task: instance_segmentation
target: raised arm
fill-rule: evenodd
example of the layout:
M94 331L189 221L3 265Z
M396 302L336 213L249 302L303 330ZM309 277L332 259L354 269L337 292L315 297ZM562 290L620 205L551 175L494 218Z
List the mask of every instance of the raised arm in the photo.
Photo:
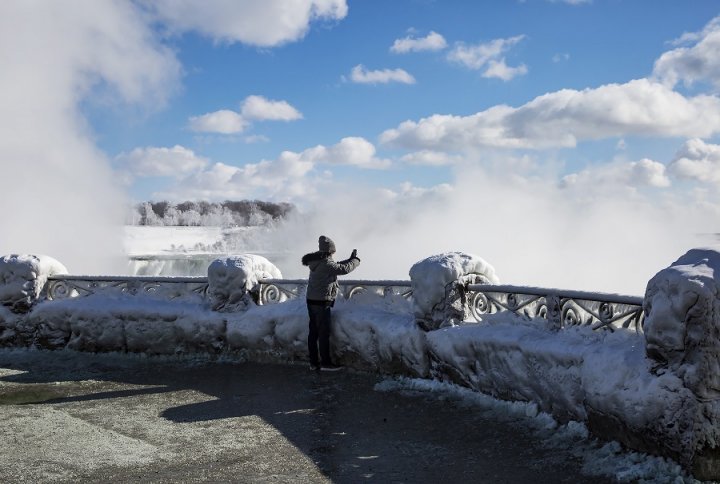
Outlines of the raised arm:
M353 249L353 252L350 258L346 260L337 262L333 261L329 261L331 270L334 275L344 275L349 273L359 266L360 260L357 256L357 251Z

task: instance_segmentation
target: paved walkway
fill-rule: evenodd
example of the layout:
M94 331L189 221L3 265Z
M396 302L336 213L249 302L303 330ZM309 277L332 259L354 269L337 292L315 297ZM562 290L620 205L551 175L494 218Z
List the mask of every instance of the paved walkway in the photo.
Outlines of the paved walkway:
M170 361L134 356L0 350L0 482L301 482L514 483L535 482L550 483L609 482L581 474L580 465L569 451L550 450L542 441L525 431L523 422L501 423L468 406L432 395L408 395L373 390L380 376L349 371L315 374L302 366Z

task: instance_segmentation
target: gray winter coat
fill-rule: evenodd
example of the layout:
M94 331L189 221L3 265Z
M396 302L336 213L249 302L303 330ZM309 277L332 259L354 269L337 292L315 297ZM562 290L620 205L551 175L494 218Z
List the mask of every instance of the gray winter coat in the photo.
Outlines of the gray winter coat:
M306 294L308 300L317 301L334 301L338 293L339 287L337 280L337 276L347 274L354 270L360 263L360 259L356 257L339 262L334 261L331 254L324 252L315 252L303 256L302 263L310 268L310 272Z

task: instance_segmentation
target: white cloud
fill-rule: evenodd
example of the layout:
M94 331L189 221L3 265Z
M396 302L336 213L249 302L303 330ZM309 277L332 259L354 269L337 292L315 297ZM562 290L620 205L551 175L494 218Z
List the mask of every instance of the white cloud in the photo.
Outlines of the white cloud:
M303 115L286 101L270 100L262 96L256 95L250 95L242 102L241 113L242 117L249 120L268 120L289 121L302 119Z
M377 169L382 169L390 166L390 161L385 159L380 159L375 156L376 150L373 144L360 137L346 137L336 144L328 147L321 145L306 149L300 153L294 155L300 160L317 164L351 165L364 168ZM284 152L284 155L288 155L293 152Z
M445 152L428 150L421 150L403 155L400 159L401 162L417 165L441 166L454 164L461 161L461 157L449 154Z
M193 0L144 0L143 5L157 17L173 33L180 34L190 31L195 31L218 42L231 43L237 42L263 47L271 47L298 40L304 37L313 21L324 20L335 21L343 19L347 15L348 9L346 0L296 0L289 2L285 0L207 0L200 2Z
M671 87L682 81L687 87L697 82L709 82L714 84L716 88L720 88L720 17L716 17L706 25L700 33L692 34L686 34L675 43L680 44L693 44L677 48L664 53L655 63L653 73L655 77Z
M216 163L207 169L184 178L177 186L156 196L169 199L192 198L216 199L231 198L258 198L272 200L283 200L312 198L327 177L314 171L318 165L349 165L370 169L381 169L389 166L391 161L375 157L375 147L365 139L357 137L348 137L329 147L318 145L300 152L284 151L275 160L265 160L240 167L235 167L220 163Z
M673 159L669 166L669 170L672 175L682 179L686 179L693 180L705 183L720 185L720 145L710 144L706 143L700 139L692 139L685 142Z
M144 109L159 109L178 88L181 68L172 50L162 45L132 2L88 2L84 3L3 1L0 5L0 110L3 114L0 124L0 154L5 182L0 193L0 206L15 206L22 200L23 210L5 210L0 241L0 253L20 252L48 254L59 260L75 273L122 270L113 263L119 261L123 252L119 230L123 220L123 195L107 158L94 144L80 103L109 102L115 104L129 103ZM78 207L82 207L83 215L78 217Z
M233 134L242 132L248 128L252 121L274 120L279 121L289 121L302 119L302 114L286 101L270 100L262 96L256 95L250 95L241 104L241 113L225 109L189 118L189 125L190 129L197 132L204 132L224 134Z
M428 51L436 51L441 50L447 47L447 43L443 36L433 31L431 31L426 37L418 38L410 37L410 36L400 39L396 39L390 49L391 52L396 53L402 53Z
M413 84L416 82L413 76L402 69L389 69L369 71L362 65L358 65L352 68L350 79L356 83L372 84L396 82L407 84Z
M665 164L648 159L643 159L639 161L627 162L614 162L586 169L578 173L571 174L562 178L561 186L577 188L584 190L605 190L615 188L634 188L644 186L659 188L669 187L671 183L667 175Z
M516 67L511 67L507 66L503 55L512 47L525 38L524 34L518 36L502 39L496 39L489 42L472 45L468 45L462 42L458 42L448 54L447 58L451 61L462 65L468 68L475 70L485 69L483 77L495 77L507 80L527 72L527 68L523 65Z
M205 132L225 134L230 134L239 133L245 130L248 126L249 122L236 112L229 110L221 110L189 118L189 126L191 130L198 132Z
M270 142L269 141L271 140L266 136L262 135L249 135L244 138L244 142L249 144Z
M567 53L557 53L553 55L552 60L554 63L558 63L562 61L567 61L570 59L570 55Z
M523 64L516 67L511 67L507 65L504 58L497 60L490 60L487 68L481 77L492 78L497 78L506 81L508 81L520 75L525 75L528 71L527 67Z
M363 138L359 137L346 137L333 146L327 147L321 145L305 150L299 155L301 159L307 160L316 163L323 163L341 165L351 165L363 168L376 169L383 169L389 167L391 163L390 160L375 157L376 151L374 145Z
M206 158L197 156L193 151L178 145L171 148L161 147L153 147L137 148L128 153L122 153L116 157L116 162L122 169L137 177L163 176L180 178L203 169L207 166L208 162Z
M383 196L391 200L398 201L411 204L417 207L418 201L428 202L439 201L453 193L453 186L449 184L445 183L429 187L418 187L409 182L404 182L399 185L398 190L385 189L381 189L380 192Z
M609 84L594 89L576 90L566 89L540 96L517 108L501 105L469 116L435 115L415 121L405 121L396 128L385 131L380 138L382 143L390 143L412 149L451 150L465 150L490 147L501 148L524 148L539 149L557 147L574 147L578 141L635 135L677 137L707 137L720 132L720 98L712 96L685 97L663 85L641 78L624 84Z
M385 69L373 71L368 71L363 64L359 64L354 67L350 73L350 81L360 84L387 84L391 82L398 82L402 84L415 84L415 78L403 69Z

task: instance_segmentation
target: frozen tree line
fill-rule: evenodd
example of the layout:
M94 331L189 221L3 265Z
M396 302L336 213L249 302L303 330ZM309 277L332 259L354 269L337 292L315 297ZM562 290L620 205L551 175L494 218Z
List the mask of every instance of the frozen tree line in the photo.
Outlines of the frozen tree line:
M187 201L179 203L164 201L155 202L149 201L139 203L133 207L127 221L131 225L160 226L260 226L283 218L294 209L294 205L287 203L277 203L254 200L228 201L221 202L195 201Z

